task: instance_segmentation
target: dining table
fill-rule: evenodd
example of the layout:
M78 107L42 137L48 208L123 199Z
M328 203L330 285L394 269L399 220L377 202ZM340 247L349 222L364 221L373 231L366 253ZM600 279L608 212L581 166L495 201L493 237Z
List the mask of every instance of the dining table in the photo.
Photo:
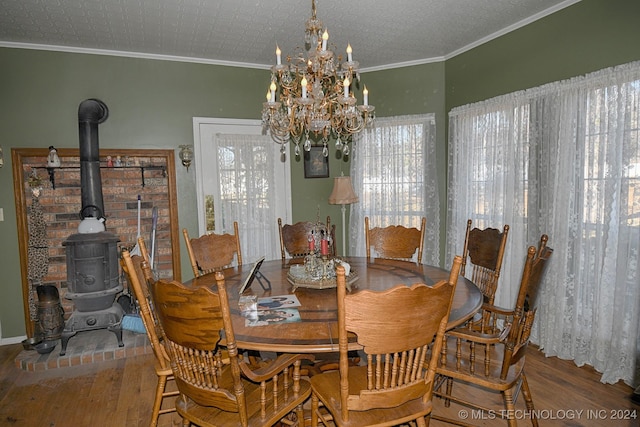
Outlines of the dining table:
M338 352L337 297L336 287L317 288L293 285L289 271L291 267L300 268L301 259L261 261L258 275L243 292L243 296L254 295L259 298L288 295L295 295L301 306L296 307L299 313L298 321L274 323L261 326L252 326L239 307L240 290L254 270L254 264L245 264L221 270L224 276L237 347L247 350L292 353L311 353ZM351 294L364 290L381 291L397 285L410 285L418 283L433 285L440 281L448 279L450 272L442 268L409 261L377 258L347 257L342 259L349 264L353 280L349 280ZM483 302L482 293L472 282L463 276L459 276L455 290L447 328L453 328L462 324L478 312ZM216 288L215 273L210 273L186 282L187 286ZM350 350L359 350L355 340L349 346ZM425 305L424 310L428 311L429 307Z

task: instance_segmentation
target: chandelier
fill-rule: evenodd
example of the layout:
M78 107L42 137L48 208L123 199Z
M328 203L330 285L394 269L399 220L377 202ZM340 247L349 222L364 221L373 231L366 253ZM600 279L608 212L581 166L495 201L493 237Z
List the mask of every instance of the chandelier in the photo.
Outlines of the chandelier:
M341 151L343 155L349 155L350 151L349 143L353 135L363 130L374 118L374 106L368 105L368 91L365 85L363 91L363 104L358 106L352 87L354 80L360 80L359 63L353 60L352 48L349 44L346 49L347 57L345 62L340 54L337 58L328 47L329 36L321 21L316 18L315 0L312 0L312 17L306 22L305 37L306 56L301 50L294 58L287 56L286 64L282 64L282 53L276 45L276 65L272 66L271 82L263 105L262 116L263 127L268 131L275 142L281 145L281 153L285 155L287 142L291 140L295 145L294 152L296 157L300 156L300 143L304 140L303 149L310 152L312 144L310 136L321 140L323 156L327 157L329 152L327 145L330 137L334 137L336 150Z

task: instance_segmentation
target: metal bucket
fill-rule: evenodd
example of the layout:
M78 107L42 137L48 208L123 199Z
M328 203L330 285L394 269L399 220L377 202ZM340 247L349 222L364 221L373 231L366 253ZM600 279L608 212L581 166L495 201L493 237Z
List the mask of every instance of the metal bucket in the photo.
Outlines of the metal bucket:
M58 289L52 285L41 285L37 287L38 300L37 309L38 318L43 340L56 340L60 338L65 325L64 316L64 311L60 302Z

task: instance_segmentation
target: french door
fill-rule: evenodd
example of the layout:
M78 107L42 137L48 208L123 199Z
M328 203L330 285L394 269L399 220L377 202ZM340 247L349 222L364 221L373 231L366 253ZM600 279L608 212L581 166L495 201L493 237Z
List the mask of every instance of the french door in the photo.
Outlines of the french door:
M199 234L212 233L233 233L233 222L238 221L244 263L251 263L264 256L268 259L280 258L279 237L277 223L278 216L286 223L291 221L290 166L288 158L282 158L279 150L280 146L274 143L269 136L262 135L262 123L256 120L221 119L195 117L193 122Z

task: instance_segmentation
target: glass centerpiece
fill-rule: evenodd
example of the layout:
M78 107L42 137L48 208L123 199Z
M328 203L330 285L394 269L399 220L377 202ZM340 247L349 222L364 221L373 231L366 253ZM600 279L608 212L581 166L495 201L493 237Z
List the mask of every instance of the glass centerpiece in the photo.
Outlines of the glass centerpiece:
M336 268L338 264L342 264L345 268L347 277L347 287L350 291L350 285L357 279L357 275L355 271L350 269L349 264L340 258L332 256L332 248L334 243L324 224L318 222L316 226L309 233L307 237L309 244L309 254L305 256L303 264L293 264L290 268L287 276L288 280L293 286L293 292L299 287L318 289L334 288L337 286L336 279Z

